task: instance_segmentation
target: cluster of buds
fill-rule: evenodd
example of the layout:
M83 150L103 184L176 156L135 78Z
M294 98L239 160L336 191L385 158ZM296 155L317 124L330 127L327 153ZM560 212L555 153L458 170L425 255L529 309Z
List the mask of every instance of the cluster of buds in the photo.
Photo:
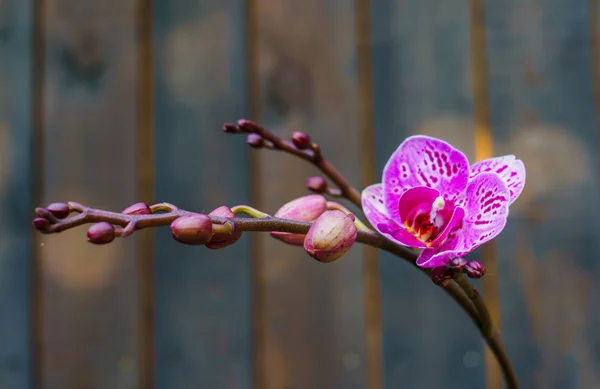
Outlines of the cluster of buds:
M275 217L298 221L313 223L306 235L280 232L270 232L271 236L291 245L303 246L306 252L315 259L321 262L331 262L341 257L349 250L356 240L357 236L357 228L355 224L355 217L351 213L336 209L328 210L328 203L322 195L307 195L291 201L285 204L275 213Z
M147 215L151 217L160 216L152 214L167 211L165 219L170 223L173 238L182 243L192 245L204 245L211 249L217 249L229 246L240 239L242 232L234 224L227 221L223 223L215 223L211 217L222 220L236 217L231 209L225 206L218 207L207 215L195 213L183 212L176 207L166 203L150 206L142 201L130 206L119 213L103 212L104 220L93 224L88 228L87 237L89 242L95 244L108 244L118 237L127 237L140 227L137 223ZM91 210L79 204L70 202L71 203L53 203L44 208L36 208L37 217L33 221L34 228L44 233L57 232L85 222ZM73 212L78 212L78 216L68 217ZM60 229L55 228L60 225L64 227Z
M238 224L247 219L236 218L235 211L226 206L219 207L208 214L203 214L184 211L168 203L163 203L150 206L142 202L131 205L119 213L97 210L75 203L54 203L44 208L36 208L37 217L33 222L34 227L44 233L58 232L88 222L94 222L87 230L88 242L95 244L107 244L119 237L127 237L137 230L151 226L170 225L173 239L181 243L191 245L203 245L210 249L220 249L233 244L241 238L243 227L238 229ZM258 212L251 217L276 223L293 221L312 223L305 234L269 230L272 237L291 245L302 246L310 256L321 262L331 262L343 256L355 242L358 236L357 219L340 204L328 202L322 195L309 195L291 201L280 208L274 217ZM236 212L248 213L248 206L238 206ZM79 213L75 216L68 216L73 212Z
M485 274L485 269L482 263L476 260L468 261L460 256L455 258L451 259L448 266L442 266L432 269L431 274L431 279L436 285L447 286L450 282L457 274L464 273L470 278L477 279L483 277Z

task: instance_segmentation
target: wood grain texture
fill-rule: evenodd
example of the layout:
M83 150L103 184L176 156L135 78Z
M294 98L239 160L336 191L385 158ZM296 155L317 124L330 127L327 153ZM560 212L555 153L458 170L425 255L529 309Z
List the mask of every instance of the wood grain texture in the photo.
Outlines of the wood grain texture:
M30 1L8 0L0 1L0 221L0 327L0 388L25 389L32 385L33 360L31 350L30 280L29 276L32 264L31 229L28 221L31 217L31 206L34 195L31 184L32 176L32 96L32 39L33 7Z
M111 0L100 2L69 0L48 0L43 2L45 61L36 65L44 69L43 100L43 126L45 143L43 149L43 202L73 200L104 208L121 210L135 201L137 181L136 131L137 121L137 67L135 2ZM138 298L137 237L118 241L106 246L94 246L86 243L84 227L56 235L41 238L42 295L37 297L42 299L42 369L41 386L46 389L95 388L136 388L138 380Z
M248 157L245 139L222 133L221 125L245 116L245 80L244 1L156 0L154 6L156 54L156 106L155 126L156 150L156 200L170 202L186 209L208 212L221 205L248 204ZM250 259L247 236L233 246L214 252L203 247L185 246L172 240L169 229L157 233L156 263L156 386L161 389L214 388L248 388L252 387Z
M264 124L282 137L288 138L294 130L306 131L321 146L324 153L357 186L360 182L358 117L357 109L356 55L354 3L350 1L303 0L282 2L259 0L257 4L258 17L259 71L262 95L260 115ZM306 255L301 248L289 246L262 235L263 252L264 308L266 334L264 349L264 389L297 388L329 389L334 388L365 388L366 382L365 323L362 252L358 246L337 262L326 264L318 263ZM312 166L286 155L261 151L259 157L262 178L258 181L262 209L273 214L280 206L296 197L307 194L304 184L306 178L317 173Z
M473 118L472 77L469 56L470 43L468 1L456 0L441 2L430 0L377 0L372 2L375 113L375 144L377 152L377 165L380 172L390 155L408 135L424 134L444 139L467 153L469 159L473 161L475 145ZM427 279L401 260L381 254L381 267L384 367L385 388L440 388L477 389L485 386L482 342L477 331L464 312Z
M582 0L512 0L500 2L487 0L486 7L492 131L499 154L515 154L524 161L527 171L527 184L521 197L512 207L508 227L498 239L498 256L504 337L523 387L544 389L593 388L599 385L600 341L597 324L600 317L598 300L599 290L596 279L600 271L597 259L600 252L598 217L598 151L597 112L595 108L593 74L599 64L593 64L590 18L590 3Z

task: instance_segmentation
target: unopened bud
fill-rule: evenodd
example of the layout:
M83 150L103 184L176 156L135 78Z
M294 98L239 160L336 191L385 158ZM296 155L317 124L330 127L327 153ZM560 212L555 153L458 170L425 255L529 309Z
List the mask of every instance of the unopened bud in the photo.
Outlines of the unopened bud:
M311 222L315 220L327 210L327 201L322 195L307 195L291 201L285 204L275 213L275 217L296 221ZM305 235L280 232L271 232L270 235L291 245L303 245Z
M292 139L292 143L296 146L297 149L302 150L307 149L312 146L312 141L310 137L310 136L305 133L297 131L294 131L291 138Z
M35 218L33 221L33 225L37 230L42 231L49 227L50 226L50 222L48 219L44 218Z
M139 202L128 207L124 210L122 212L123 214L134 215L139 215L150 214L152 213L149 206L144 202Z
M236 125L232 123L226 123L222 126L222 130L226 133L232 133L234 134L238 132L238 129Z
M171 223L172 237L181 243L192 245L203 245L211 241L212 235L212 223L209 217L203 214L188 214L178 218Z
M319 176L312 176L314 177L309 177L306 182L306 188L316 193L324 193L327 189L328 185L326 181L323 177Z
M452 258L449 262L449 266L453 269L457 271L462 271L466 265L467 264L467 260L461 257L455 257L457 258Z
M94 224L88 229L87 235L89 243L98 244L106 244L111 242L116 238L115 229L113 225L107 222L101 222Z
M261 148L264 146L264 142L263 138L259 134L251 133L247 135L247 139L246 141L248 145L254 148Z
M240 119L242 120L238 120L237 124L240 129L245 132L255 132L259 127L257 124L252 121L245 119Z
M355 219L354 215L345 213L338 210L331 210L325 212L320 216L315 221L308 232L304 241L304 249L310 256L321 262L332 262L344 255L351 247L354 243L357 237L357 229L354 223Z
M56 218L61 219L62 219L68 216L70 212L69 206L65 203L52 203L46 207Z
M214 233L209 243L206 243L206 247L210 249L220 249L235 243L239 240L242 234L241 230L235 228L235 225L233 230L231 234L219 233ZM209 213L209 216L231 217L235 217L235 215L228 206L222 206Z
M472 260L474 261L471 261L467 264L466 265L464 270L468 277L476 279L483 277L485 274L485 269L482 263L478 261Z
M453 277L454 271L446 266L442 266L434 268L431 272L431 278L434 283L439 286L443 286L444 287L448 285Z

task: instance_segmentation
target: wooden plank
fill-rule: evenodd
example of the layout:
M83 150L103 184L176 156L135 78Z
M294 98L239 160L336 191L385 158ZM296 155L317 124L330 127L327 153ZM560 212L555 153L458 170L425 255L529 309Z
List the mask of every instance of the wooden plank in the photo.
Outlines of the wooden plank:
M136 13L134 0L94 2L71 0L47 0L41 3L44 29L45 62L39 64L45 71L43 89L43 126L45 143L43 149L43 203L60 200L74 200L109 209L123 209L136 200L137 172L136 144L137 106L137 88ZM40 253L42 306L42 370L41 385L45 388L135 388L138 381L138 298L137 237L103 246L92 246L85 241L85 230L77 229L55 236L43 237Z
M600 292L595 277L600 274L596 259L600 253L598 218L599 175L596 161L598 153L597 104L594 100L593 72L597 70L599 63L593 63L590 30L597 27L590 26L590 9L597 15L598 9L590 8L591 2L580 0L509 0L501 2L487 0L486 17L492 128L496 145L501 152L515 154L524 161L527 171L527 183L521 198L512 207L509 225L498 241L498 255L504 336L523 388L591 388L599 386L598 323L600 312L595 296Z
M0 221L0 313L0 388L26 389L32 386L31 374L33 370L33 360L31 351L30 274L32 262L31 229L24 221L32 217L31 206L34 195L30 180L31 176L33 155L31 151L32 125L31 113L32 109L32 36L33 10L31 1L7 0L0 2Z
M245 116L244 1L157 0L154 9L156 45L156 196L158 201L168 201L184 208L208 212L221 205L231 206L248 203L247 147L243 139L223 134L220 129L222 124ZM156 387L161 388L250 388L252 383L250 296L250 257L247 237L234 245L214 252L203 247L189 247L175 242L166 230L158 234L156 252Z
M471 67L468 59L470 46L468 0L454 0L442 2L432 0L418 0L390 1L379 0L372 3L375 113L375 134L378 168L380 172L390 155L408 135L424 134L444 139L464 151L472 162L475 149L474 138ZM485 385L482 342L476 329L463 312L437 287L401 260L381 254L381 267L384 367L385 386L389 388L479 388Z
M354 1L314 0L300 0L281 2L257 0L258 15L259 73L262 94L260 115L264 124L282 137L289 137L293 130L307 131L320 146L324 152L356 186L360 183L357 100L355 22ZM301 248L288 246L263 235L261 241L263 254L261 267L264 283L264 324L268 330L265 335L262 388L364 388L366 383L364 286L360 246L338 261L328 264L318 263L306 255ZM259 160L262 175L257 183L263 210L273 213L285 202L305 194L304 184L305 178L318 172L312 167L287 155L260 151Z

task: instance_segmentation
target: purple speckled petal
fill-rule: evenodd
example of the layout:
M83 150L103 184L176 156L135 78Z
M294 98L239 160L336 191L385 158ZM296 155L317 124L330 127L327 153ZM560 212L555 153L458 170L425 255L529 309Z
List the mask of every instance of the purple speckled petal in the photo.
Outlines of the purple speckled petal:
M400 197L399 204L400 222L413 226L415 217L423 213L429 213L435 200L440 194L438 190L422 186L420 187L416 187L409 189Z
M416 263L419 267L426 268L433 268L441 266L446 266L452 258L460 257L468 254L470 252L460 251L449 251L439 252L433 248L429 248L422 251L417 260Z
M397 148L388 161L383 171L384 200L389 216L395 220L400 219L398 204L401 196L408 189L419 186L425 186L438 190L446 201L452 201L464 191L468 183L469 171L469 164L465 155L444 141L426 136L413 136L408 138Z
M508 187L510 191L510 198L509 205L516 200L521 193L525 184L526 176L525 168L523 162L520 160L516 159L514 155L508 155L499 157L487 159L476 163L471 166L470 175L470 179L483 172L496 172Z
M383 188L381 184L375 184L364 189L361 195L361 200L364 213L367 218L373 227L387 238L406 246L415 247L425 247L424 243L420 241L406 230L405 228L389 218L386 208L383 201Z
M362 191L361 196L361 201L364 214L373 227L377 227L378 224L387 224L390 218L384 204L383 191L383 184L375 184L369 186Z
M477 175L470 181L464 196L465 216L461 223L456 226L448 235L445 241L438 247L424 250L416 262L418 266L427 268L446 265L450 259L467 255L482 244L496 237L504 228L508 214L509 192L508 187L496 173L483 172Z

